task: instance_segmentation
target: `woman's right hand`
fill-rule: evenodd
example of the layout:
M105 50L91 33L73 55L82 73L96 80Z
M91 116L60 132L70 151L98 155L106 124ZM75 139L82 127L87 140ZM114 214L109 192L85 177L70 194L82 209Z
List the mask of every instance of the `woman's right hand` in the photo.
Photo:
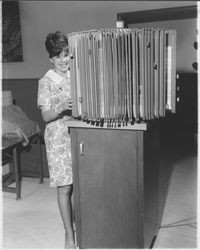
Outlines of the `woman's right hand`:
M73 100L70 98L69 98L66 103L66 109L72 110L73 104Z
M59 103L56 107L55 110L55 112L59 114L63 112L64 111L68 110L72 110L73 104L73 100L70 98L64 102Z
M71 116L72 114L72 112L73 102L71 98L70 98L64 102L59 103L54 109L46 110L44 106L41 107L43 120L48 123L49 122L53 121L59 118L63 118L65 116Z
M62 112L60 114L61 117L68 116L72 116L72 111L73 103L72 99L68 99L63 108L64 108Z

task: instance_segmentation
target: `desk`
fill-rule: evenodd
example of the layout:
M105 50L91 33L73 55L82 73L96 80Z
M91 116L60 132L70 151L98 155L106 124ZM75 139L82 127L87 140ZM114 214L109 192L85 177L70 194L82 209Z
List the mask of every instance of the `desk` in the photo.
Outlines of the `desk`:
M24 140L16 138L14 139L4 139L6 138L2 139L2 161L3 165L11 161L13 161L14 167L14 175L16 183L16 187L8 187L7 185L3 185L2 190L3 191L7 192L16 193L16 199L21 199L21 186L20 165L20 155L21 149L22 151L24 147L23 144ZM40 183L43 183L43 170L41 152L41 138L39 133L37 133L29 138L29 142L31 143L35 143L36 142L38 146L39 166L39 173Z

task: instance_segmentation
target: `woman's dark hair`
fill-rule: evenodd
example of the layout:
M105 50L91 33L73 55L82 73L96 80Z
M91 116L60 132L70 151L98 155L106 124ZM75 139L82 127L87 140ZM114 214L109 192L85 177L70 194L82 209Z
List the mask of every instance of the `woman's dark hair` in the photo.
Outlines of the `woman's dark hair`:
M49 33L47 37L46 38L45 45L46 49L49 54L49 57L52 58L52 57L60 55L60 53L66 48L67 50L68 44L68 40L65 35L62 32L58 31L54 32L56 33Z

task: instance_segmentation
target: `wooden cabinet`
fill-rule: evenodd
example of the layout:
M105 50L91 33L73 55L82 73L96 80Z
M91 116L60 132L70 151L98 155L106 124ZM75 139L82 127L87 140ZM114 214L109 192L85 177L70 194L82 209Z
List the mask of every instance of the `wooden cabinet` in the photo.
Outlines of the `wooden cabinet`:
M77 242L79 248L130 248L149 247L154 235L156 234L159 222L158 209L158 128L155 121L153 125L148 126L147 130L134 130L130 129L122 130L115 129L70 127L70 132L72 140L72 149L74 180L75 212Z

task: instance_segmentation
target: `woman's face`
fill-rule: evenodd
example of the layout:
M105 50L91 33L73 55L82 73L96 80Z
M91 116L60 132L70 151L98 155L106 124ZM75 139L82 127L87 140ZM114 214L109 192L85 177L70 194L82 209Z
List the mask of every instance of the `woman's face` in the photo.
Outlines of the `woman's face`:
M70 58L67 52L68 51L62 51L60 55L52 57L51 59L50 57L50 60L53 64L57 73L60 74L66 73L69 67L69 62Z

